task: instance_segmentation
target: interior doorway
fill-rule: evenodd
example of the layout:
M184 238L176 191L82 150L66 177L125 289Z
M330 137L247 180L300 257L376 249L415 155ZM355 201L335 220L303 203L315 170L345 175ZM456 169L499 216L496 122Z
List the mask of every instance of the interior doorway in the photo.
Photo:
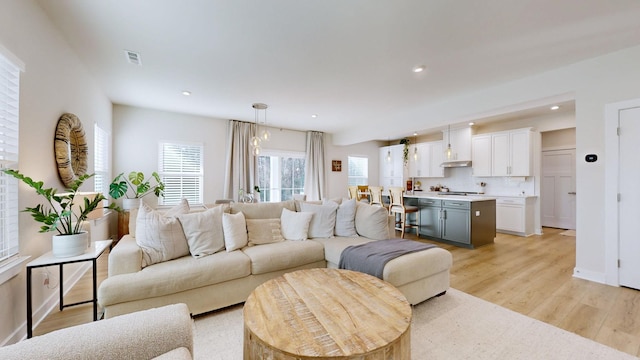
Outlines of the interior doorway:
M576 201L575 148L571 149L553 150L546 150L542 152L541 171L541 226L575 230L576 228Z

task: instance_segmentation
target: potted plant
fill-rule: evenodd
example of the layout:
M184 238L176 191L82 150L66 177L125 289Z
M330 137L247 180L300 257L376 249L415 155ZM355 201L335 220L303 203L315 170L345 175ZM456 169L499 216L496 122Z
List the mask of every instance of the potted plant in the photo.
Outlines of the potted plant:
M92 198L82 196L84 201L79 204L74 202L75 198L81 199L81 194L78 190L86 180L94 176L94 174L85 174L73 181L66 193L58 194L56 188L45 188L43 181L35 181L31 178L23 175L19 171L5 168L3 172L23 182L32 188L46 200L46 204L39 204L34 207L27 207L23 211L31 214L35 221L42 223L39 232L43 233L53 231L58 233L52 237L52 247L53 255L57 257L69 257L83 254L87 248L89 243L88 233L81 227L91 211L101 208L105 197L99 193Z
M125 210L129 210L138 206L141 198L152 193L158 197L163 195L164 185L156 171L149 178L145 179L144 173L141 172L131 171L126 178L123 172L114 178L109 187L109 194L112 198L117 199L124 196L122 208ZM155 185L151 184L152 179L155 180Z
M407 166L408 162L409 147L410 143L410 139L405 137L406 138L404 138L400 140L400 144L402 144L404 145L403 150L403 162L404 166Z

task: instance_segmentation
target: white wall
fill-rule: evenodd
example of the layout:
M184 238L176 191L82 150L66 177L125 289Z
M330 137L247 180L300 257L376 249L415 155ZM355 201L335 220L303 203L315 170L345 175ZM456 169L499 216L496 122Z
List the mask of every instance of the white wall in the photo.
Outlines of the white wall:
M24 63L27 71L21 75L20 108L20 171L35 179L44 181L46 186L64 189L58 177L53 151L54 133L58 118L65 112L75 113L82 122L86 133L89 147L89 172L93 172L94 127L95 121L107 130L111 130L111 104L86 71L82 64L36 4L28 0L0 1L0 43ZM18 340L26 334L26 280L23 272L0 287L0 345ZM35 258L51 249L51 233L39 234L38 225L27 213L20 213L20 253ZM34 274L33 301L36 322L57 300L57 288L47 289L42 284L42 270L35 270ZM33 206L41 201L32 190L21 184L19 196L19 207ZM78 266L65 267L65 281L77 274ZM58 284L57 268L51 268L51 284ZM93 190L93 185L89 184L83 190Z
M327 198L348 198L348 156L355 156L368 157L368 161L369 171L368 176L370 185L374 186L379 185L379 151L380 143L373 141L345 146L338 146L332 145L332 138L330 134L327 134L326 140L327 145L325 149L325 158L326 162L325 167L327 174ZM331 160L342 160L342 172L337 172L331 171Z

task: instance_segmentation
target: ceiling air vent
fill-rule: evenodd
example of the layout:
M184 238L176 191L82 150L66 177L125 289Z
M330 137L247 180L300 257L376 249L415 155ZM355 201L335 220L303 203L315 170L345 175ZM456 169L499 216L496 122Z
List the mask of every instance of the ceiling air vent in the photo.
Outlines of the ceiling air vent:
M137 65L141 65L141 58L139 53L133 51L125 50L124 51L126 56L129 63Z

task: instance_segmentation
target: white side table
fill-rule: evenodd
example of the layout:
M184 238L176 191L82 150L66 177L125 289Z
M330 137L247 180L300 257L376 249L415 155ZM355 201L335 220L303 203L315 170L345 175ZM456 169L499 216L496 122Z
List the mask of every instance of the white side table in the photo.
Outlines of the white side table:
M59 294L59 307L62 312L64 307L68 307L93 302L93 321L98 320L97 312L97 270L96 261L112 243L112 240L104 240L102 241L95 241L87 251L83 254L78 256L63 258L58 258L53 256L52 252L46 253L30 262L26 265L27 287L27 338L31 338L33 334L32 305L32 270L36 268L59 265L59 285L60 289ZM70 304L63 304L63 298L64 294L63 289L63 265L74 263L83 262L85 261L91 261L93 270L93 299Z

